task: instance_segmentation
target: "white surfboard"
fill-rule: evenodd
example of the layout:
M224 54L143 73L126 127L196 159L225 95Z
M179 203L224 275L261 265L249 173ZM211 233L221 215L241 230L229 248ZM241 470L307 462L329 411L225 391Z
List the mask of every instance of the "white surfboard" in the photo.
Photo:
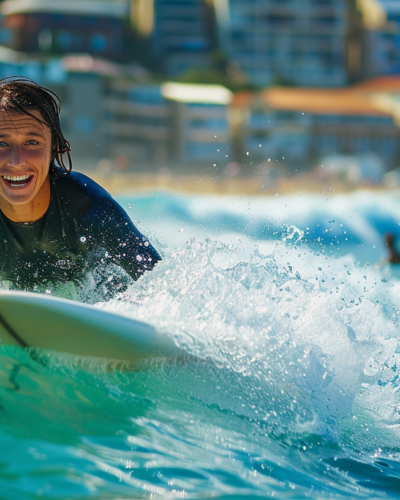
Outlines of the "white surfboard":
M139 361L147 358L173 356L185 354L168 336L160 333L151 325L66 299L55 298L33 293L19 292L0 292L0 345L18 345L24 347L35 347L79 355L122 360Z

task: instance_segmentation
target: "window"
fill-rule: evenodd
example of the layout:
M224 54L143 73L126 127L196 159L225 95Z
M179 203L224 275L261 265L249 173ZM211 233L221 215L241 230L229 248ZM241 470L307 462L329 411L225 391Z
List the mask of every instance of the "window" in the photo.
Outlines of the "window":
M11 43L12 37L12 33L10 29L1 29L0 32L0 43L3 44L7 44Z
M95 52L103 52L105 51L107 47L107 43L106 36L102 34L96 34L92 36L90 43L90 48Z
M67 31L63 30L58 33L57 40L59 46L64 50L72 49L73 47L73 38L71 34Z
M76 116L74 119L74 131L80 133L88 134L94 131L95 129L95 123L93 119L89 117L85 116Z

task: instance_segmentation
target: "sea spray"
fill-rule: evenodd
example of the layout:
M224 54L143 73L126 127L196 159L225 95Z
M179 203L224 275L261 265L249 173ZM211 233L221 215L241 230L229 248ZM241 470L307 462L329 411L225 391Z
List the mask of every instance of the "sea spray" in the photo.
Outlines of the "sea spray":
M101 305L110 310L148 321L173 337L176 342L192 354L215 364L220 369L241 374L241 407L231 407L232 397L227 398L229 410L241 413L245 412L252 418L278 420L282 428L296 428L296 421L303 430L306 422L333 435L340 431L340 419L351 414L353 402L362 386L363 371L384 329L386 335L394 327L383 315L381 306L360 295L360 290L355 287L343 286L340 280L346 278L349 259L329 259L330 272L320 273L316 256L315 272L302 279L301 261L291 265L282 263L282 256L290 260L304 250L307 260L310 258L308 248L297 243L297 247L277 241L272 254L263 256L258 250L249 254L245 262L235 262L237 253L244 251L241 246L225 245L218 241L202 241L190 240L183 249L174 253L154 271L116 300ZM315 279L334 275L337 279L329 282ZM375 279L375 270L371 271L370 281ZM220 393L215 393L216 398L221 406Z

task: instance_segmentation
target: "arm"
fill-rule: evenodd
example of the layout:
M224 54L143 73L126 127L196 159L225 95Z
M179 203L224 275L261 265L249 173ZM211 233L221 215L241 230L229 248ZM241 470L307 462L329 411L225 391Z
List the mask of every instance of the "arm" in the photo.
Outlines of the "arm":
M145 236L140 233L124 210L116 201L109 197L105 204L102 211L103 215L100 220L100 228L103 242L111 260L122 268L136 281L145 271L152 270L156 263L161 260L161 257Z
M95 182L84 174L73 172L60 184L59 193L70 213L81 228L85 228L81 234L87 234L92 243L92 248L105 249L110 260L122 268L136 281L144 272L152 269L161 258L158 253L146 238L138 230L122 207L112 198L110 194Z

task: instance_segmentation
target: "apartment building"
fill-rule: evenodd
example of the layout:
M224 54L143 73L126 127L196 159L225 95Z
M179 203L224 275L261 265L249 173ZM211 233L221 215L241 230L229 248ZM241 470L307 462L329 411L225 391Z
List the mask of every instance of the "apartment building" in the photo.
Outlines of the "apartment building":
M230 139L229 108L232 98L232 93L223 86L215 85L200 85L182 84L170 82L162 85L162 92L164 96L172 104L173 128L173 137L172 146L173 158L181 164L189 166L193 164L205 164L212 168L223 162L227 163L230 156L231 148Z
M348 23L348 2L344 0L259 0L228 0L228 25L225 21L221 38L225 44L225 50L247 76L250 81L262 86L278 83L288 83L301 86L327 87L344 85L347 80L346 67Z
M368 72L370 76L382 74L400 74L400 3L392 0L375 0L375 15L369 24L367 19L367 28L366 51Z
M103 108L103 135L105 139L107 156L113 158L124 156L128 159L128 163L132 166L156 165L161 166L168 164L173 156L173 119L171 105L163 95L159 84L144 84L133 83L127 79L120 78L108 81L104 95Z
M238 155L237 159L243 162L249 154L254 160L260 162L269 160L286 164L291 170L312 168L325 155L351 155L360 157L368 153L376 155L382 160L387 168L396 167L400 160L400 106L395 105L400 96L400 77L377 78L341 89L281 88L272 88L256 94L236 95L231 106L242 119L241 126L236 132L242 138L242 148Z
M152 49L157 62L159 72L172 76L180 75L189 69L195 67L200 68L209 67L211 62L210 55L214 45L214 37L215 21L213 7L208 0L132 0L132 11L139 20L142 12L141 21L142 31L147 32L151 39ZM149 25L149 15L154 18Z
M7 0L0 4L1 23L0 28L0 43L15 50L30 53L59 54L72 53L87 53L119 61L123 61L128 58L129 40L130 33L127 19L129 11L129 0L69 0L65 2L61 0Z

